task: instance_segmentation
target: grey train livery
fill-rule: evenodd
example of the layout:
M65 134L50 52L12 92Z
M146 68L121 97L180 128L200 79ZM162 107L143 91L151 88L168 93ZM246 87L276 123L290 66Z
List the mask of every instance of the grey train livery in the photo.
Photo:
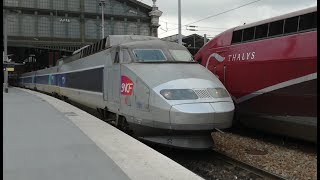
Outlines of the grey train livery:
M176 43L163 41L155 37L132 35L111 35L89 46L84 47L74 52L72 56L58 60L56 66L49 68L22 74L19 80L20 86L44 92L65 98L90 108L96 109L102 114L103 120L109 122L139 139L150 142L173 147L193 149L203 149L210 148L213 144L210 133L216 129L223 129L231 127L234 110L234 104L228 92L218 78L204 67L194 61L191 55L185 47Z

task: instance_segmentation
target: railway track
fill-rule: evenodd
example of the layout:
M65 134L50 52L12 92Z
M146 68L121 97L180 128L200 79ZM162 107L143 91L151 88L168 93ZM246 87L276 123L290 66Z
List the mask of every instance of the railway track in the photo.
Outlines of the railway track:
M217 151L213 151L214 154L215 152L216 157L226 162L243 169L256 175L263 179L277 179L282 180L280 179L285 179L285 178L275 174L271 173L259 168L253 166L246 163L230 157L228 155L221 153Z
M216 180L231 179L257 180L264 179L285 179L275 174L273 174L256 167L254 167L244 162L242 162L224 154L214 150L206 151L196 151L182 150L159 146L152 144L147 144L159 152L167 156L188 169L194 172L205 179L212 179ZM69 103L78 107L99 118L101 118L96 111L89 109L74 102L69 101Z
M150 145L154 149L170 158L183 166L207 180L228 180L232 179L243 180L251 180L274 179L285 179L285 178L275 174L268 172L264 170L250 165L244 162L237 160L222 153L218 152L214 150L202 151L193 151L172 149L158 146Z
M152 144L147 144L159 152L167 156L205 179L223 180L224 179L254 180L267 179L295 179L300 176L293 175L285 177L265 170L257 166L253 166L243 161L238 160L222 152L215 149L208 151L200 151L182 150L159 146ZM78 107L99 118L100 118L99 114L95 111L84 107L76 103L68 101L70 102L67 102ZM303 177L306 177L305 173L310 171L302 172L305 170L302 168L303 170L297 174L302 174ZM310 175L307 179L314 179L315 175ZM237 140L232 144L242 144ZM228 137L222 141L225 142L229 137ZM219 133L222 134L231 134L229 133ZM257 134L254 134L254 137L257 137ZM265 158L263 155L259 158ZM277 139L279 142L278 138L270 138L273 139ZM243 145L235 148L243 147ZM267 140L270 142L275 142L273 141ZM221 145L216 144L217 147ZM227 146L223 148L228 148ZM239 152L239 148L237 151ZM272 151L273 153L276 151Z

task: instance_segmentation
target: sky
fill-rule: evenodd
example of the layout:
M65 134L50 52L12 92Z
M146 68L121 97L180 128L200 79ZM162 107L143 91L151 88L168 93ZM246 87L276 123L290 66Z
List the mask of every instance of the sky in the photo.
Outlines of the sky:
M256 0L181 0L181 12L182 16L181 20L182 26L182 35L189 35L195 33L201 35L207 34L207 38L211 38L228 29L237 26L257 21L266 19L310 7L317 6L317 0L258 0L258 2L253 3L234 10L231 10L245 4L256 1ZM176 34L178 34L178 0L157 0L156 4L163 13L160 19L160 26L158 29L158 35L160 38ZM197 26L195 31L189 31L185 25L207 17L221 13L230 10L231 11L207 19L190 25ZM138 0L144 3L152 6L152 0Z

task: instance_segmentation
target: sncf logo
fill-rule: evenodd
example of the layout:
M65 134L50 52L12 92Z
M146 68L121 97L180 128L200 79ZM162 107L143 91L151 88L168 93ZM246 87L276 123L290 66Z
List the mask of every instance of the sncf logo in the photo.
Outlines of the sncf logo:
M121 76L121 95L124 95L131 96L133 92L134 85L132 81L129 77L125 76Z

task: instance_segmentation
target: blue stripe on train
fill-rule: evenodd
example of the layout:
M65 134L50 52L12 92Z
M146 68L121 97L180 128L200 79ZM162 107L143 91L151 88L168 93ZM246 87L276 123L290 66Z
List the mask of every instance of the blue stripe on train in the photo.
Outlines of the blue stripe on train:
M65 73L58 74L40 75L33 77L22 78L24 84L25 83L31 83L51 85L55 85L61 87L66 87L91 91L98 92L102 92L103 88L103 67L99 67L101 68L92 69L81 71Z

